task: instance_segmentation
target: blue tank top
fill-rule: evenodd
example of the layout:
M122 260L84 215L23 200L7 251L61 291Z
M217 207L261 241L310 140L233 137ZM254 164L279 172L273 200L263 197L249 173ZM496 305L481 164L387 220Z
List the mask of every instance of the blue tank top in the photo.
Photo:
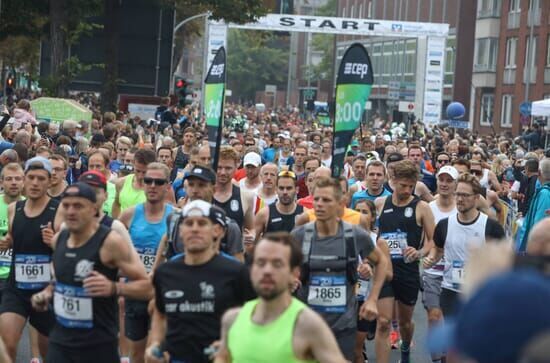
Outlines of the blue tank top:
M132 222L130 226L129 231L133 244L148 272L150 271L153 265L159 243L163 235L166 233L167 225L166 221L168 217L173 210L173 206L169 204L165 205L163 218L158 222L150 222L146 219L144 203L136 205Z

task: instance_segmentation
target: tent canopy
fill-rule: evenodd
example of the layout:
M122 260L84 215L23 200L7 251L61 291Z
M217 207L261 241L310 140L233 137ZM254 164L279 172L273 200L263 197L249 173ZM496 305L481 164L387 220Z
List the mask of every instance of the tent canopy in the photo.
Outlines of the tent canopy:
M43 120L49 122L60 123L65 120L69 120L79 121L83 120L87 121L91 121L92 116L92 112L88 109L74 100L57 98L41 97L31 101L32 110L36 113L36 120Z
M543 99L545 100L536 101L532 103L532 107L531 114L533 116L550 116L550 99Z

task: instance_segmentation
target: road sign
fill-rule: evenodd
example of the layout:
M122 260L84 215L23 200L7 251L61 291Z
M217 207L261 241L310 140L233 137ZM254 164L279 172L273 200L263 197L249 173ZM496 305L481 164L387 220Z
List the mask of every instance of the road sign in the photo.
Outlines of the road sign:
M276 93L277 89L276 85L267 85L266 83L265 88L265 92L268 93Z
M415 106L414 102L400 101L398 107L398 111L401 112L414 112Z
M442 123L448 123L448 127L465 129L469 128L469 121L457 120L442 120Z
M529 116L531 115L532 103L530 102L524 102L520 104L520 114L524 116Z

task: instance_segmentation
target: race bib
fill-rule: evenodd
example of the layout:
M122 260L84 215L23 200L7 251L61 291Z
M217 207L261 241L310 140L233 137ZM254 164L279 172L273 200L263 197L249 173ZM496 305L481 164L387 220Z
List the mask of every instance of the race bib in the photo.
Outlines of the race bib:
M311 279L309 287L308 304L311 308L319 312L332 313L342 313L346 311L346 276L326 276L314 275Z
M5 249L7 250L0 251L0 267L10 267L12 258L12 249Z
M356 294L358 298L358 300L364 300L369 296L370 292L370 280L358 279L357 286L357 292Z
M452 262L451 269L451 281L454 287L457 288L461 286L464 282L464 263L465 262L456 260Z
M92 298L88 296L84 288L56 283L54 295L54 311L56 316L56 320L63 326L67 328L93 328L93 309Z
M140 248L136 247L136 250L138 253L141 261L145 267L145 268L148 273L151 271L156 258L156 249L152 248Z
M403 254L407 246L407 232L394 232L392 233L384 233L380 236L387 242L390 253L391 259L399 259L403 258Z
M15 272L16 286L21 289L32 289L34 290L43 288L49 284L51 278L50 265L51 256L45 255L17 254L15 257Z

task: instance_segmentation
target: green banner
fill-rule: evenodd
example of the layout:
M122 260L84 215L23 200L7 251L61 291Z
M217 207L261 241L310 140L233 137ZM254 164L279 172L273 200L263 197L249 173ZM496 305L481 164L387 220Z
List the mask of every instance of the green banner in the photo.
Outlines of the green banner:
M208 135L208 139L213 169L217 170L218 157L222 134L224 101L225 94L226 72L226 56L224 47L220 47L217 52L210 67L205 81L204 90L204 110Z
M335 128L335 132L342 131L355 131L360 125L365 106L365 100L367 100L370 94L372 86L370 85L358 84L344 84L338 86L336 99Z
M354 43L345 52L340 64L336 84L334 137L331 168L333 177L339 177L344 169L344 163L346 151L352 140L356 130L360 129L362 119L367 99L368 100L372 87L373 81L373 71L369 55L363 45L359 43Z
M223 104L225 85L222 83L217 83L213 84L205 84L205 110L206 122L207 126L218 127L221 115L223 108Z

